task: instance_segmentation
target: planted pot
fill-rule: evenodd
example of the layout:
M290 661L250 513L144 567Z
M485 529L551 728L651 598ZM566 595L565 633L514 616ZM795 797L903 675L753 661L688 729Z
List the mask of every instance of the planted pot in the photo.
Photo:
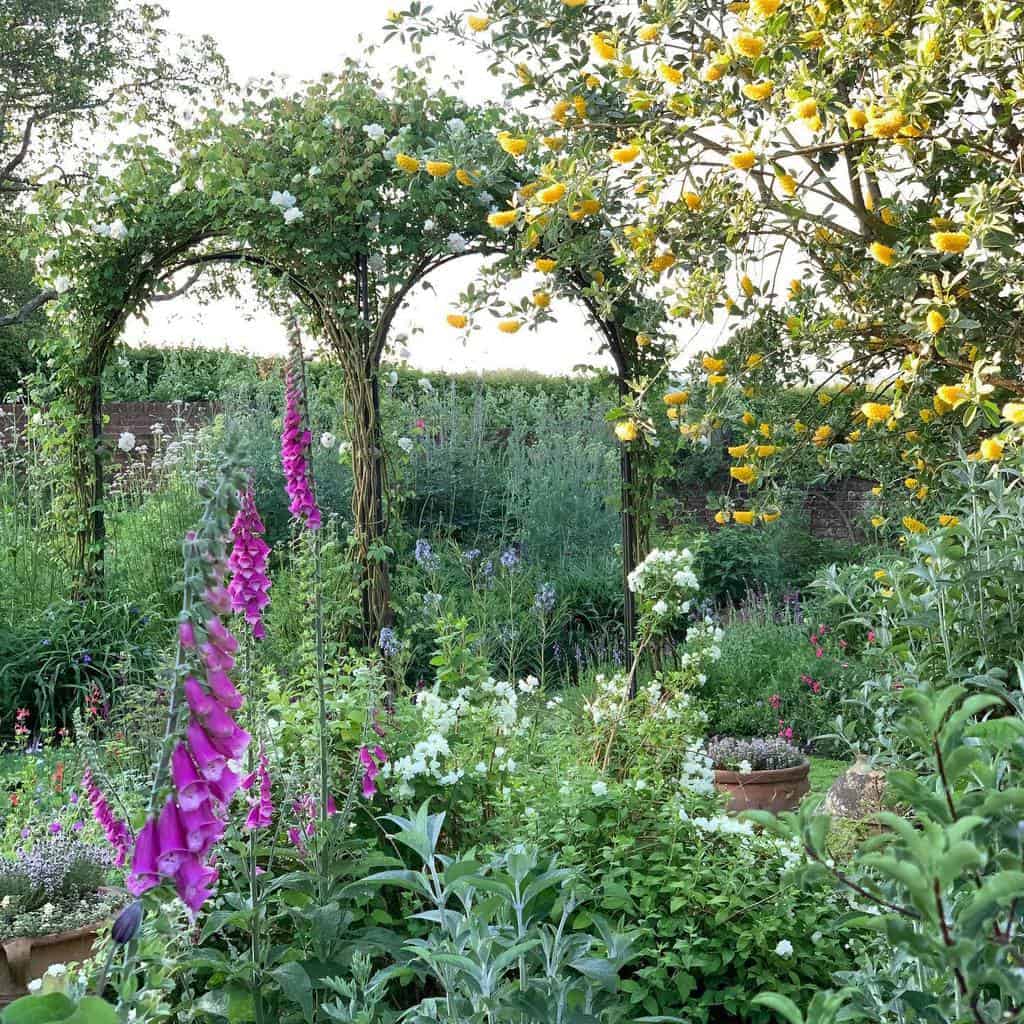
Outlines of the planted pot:
M90 957L99 932L108 922L104 920L83 927L39 936L14 938L0 944L0 1006L5 1006L16 999L27 994L29 982L42 976L51 965L86 960Z
M775 812L795 810L809 790L809 760L793 767L745 772L714 769L714 784L717 791L729 795L728 810L734 812L750 810L763 810Z

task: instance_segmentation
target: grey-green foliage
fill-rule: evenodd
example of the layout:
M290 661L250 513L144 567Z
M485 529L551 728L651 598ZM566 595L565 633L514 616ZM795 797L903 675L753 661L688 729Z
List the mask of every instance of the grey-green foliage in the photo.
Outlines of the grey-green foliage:
M865 922L887 938L894 954L842 978L841 1002L820 1000L806 1016L810 1024L852 1019L990 1024L1017 1019L1024 1011L1024 938L1024 639L1016 626L1024 612L1024 573L1019 525L1024 515L1024 502L1016 475L959 470L944 482L960 522L909 540L906 560L892 564L883 586L871 582L871 569L829 578L828 591L858 621L877 630L883 654L879 686L869 694L894 735L886 741L889 800L904 813L881 814L882 833L861 846L852 865L837 873L826 852L829 820L807 805L796 815L756 816L766 827L786 835L799 835L810 855L809 876L829 875L856 892L869 916ZM799 1024L800 1012L790 1006L784 1015Z
M390 966L377 976L376 983L413 975L429 977L440 993L423 1000L404 1014L406 1021L446 1021L467 1024L503 1022L561 1024L617 1021L627 1017L627 1001L618 995L618 973L633 957L631 936L616 932L605 920L594 917L595 933L572 929L571 920L585 898L572 871L542 857L537 850L518 846L484 864L469 856L456 859L437 852L445 814L429 814L425 803L413 819L386 816L398 829L390 835L393 842L413 852L417 867L398 867L372 874L358 886L398 886L412 893L424 908L412 916L432 925L425 937L406 940L407 961Z

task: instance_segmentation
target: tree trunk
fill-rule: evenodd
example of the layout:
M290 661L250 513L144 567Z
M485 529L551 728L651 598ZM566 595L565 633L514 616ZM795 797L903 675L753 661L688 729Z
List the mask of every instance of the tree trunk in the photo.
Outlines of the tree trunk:
M379 400L379 379L375 368L364 367L362 374L348 374L346 399L351 426L353 489L352 501L353 529L356 545L355 552L362 569L362 604L364 639L368 645L376 643L381 629L392 622L388 560L384 549L387 527L387 516L384 482L384 453Z

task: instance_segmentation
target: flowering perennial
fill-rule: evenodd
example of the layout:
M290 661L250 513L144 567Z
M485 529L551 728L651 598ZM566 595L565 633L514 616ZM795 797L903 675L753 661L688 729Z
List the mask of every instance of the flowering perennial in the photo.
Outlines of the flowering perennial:
M259 783L258 792L250 798L250 810L243 827L247 831L268 828L272 823L274 809L271 792L271 780L268 761L265 752L261 750L256 769L240 785L247 791L251 791L255 783Z
M125 822L115 817L105 797L96 782L90 770L86 769L83 775L82 783L92 808L95 819L103 826L107 838L116 853L115 865L119 867L123 866L132 847L132 837Z
M262 537L265 528L255 504L253 493L250 485L241 495L241 506L235 518L231 532L233 547L228 562L228 568L233 574L228 587L233 611L243 613L256 639L265 638L265 630L262 619L262 611L269 602L270 580L266 573L268 556L270 549Z
M312 468L310 455L311 433L304 425L302 408L303 398L301 384L290 367L286 374L285 410L281 440L281 457L285 480L285 488L290 500L289 509L293 516L303 521L309 530L318 530L323 520L313 491Z

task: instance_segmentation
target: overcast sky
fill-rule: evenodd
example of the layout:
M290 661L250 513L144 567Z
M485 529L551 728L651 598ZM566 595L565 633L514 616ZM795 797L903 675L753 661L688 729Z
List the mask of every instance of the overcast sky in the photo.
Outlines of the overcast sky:
M272 73L285 74L296 83L338 68L342 57L364 52L359 36L379 42L386 11L396 0L289 0L285 3L262 0L163 0L170 13L170 30L187 35L211 34L238 82ZM490 321L463 346L460 333L444 325L444 317L475 270L467 258L437 272L429 281L437 291L415 296L396 324L396 334L408 334L409 361L422 368L489 369L525 367L547 372L568 371L576 364L607 364L607 359L597 355L597 338L575 306L563 303L554 308L559 325L509 336L500 334ZM229 299L203 305L187 297L153 306L147 311L148 323L131 321L125 335L131 343L223 345L265 354L285 351L285 334L276 319L260 311L255 302L247 307ZM476 98L500 98L500 86L472 53L460 51L455 62L448 51L436 54L439 67L461 67L468 94ZM374 63L383 68L409 58L396 44L379 54ZM461 0L433 0L436 13L466 6ZM530 290L532 282L525 278L514 284L515 299Z

